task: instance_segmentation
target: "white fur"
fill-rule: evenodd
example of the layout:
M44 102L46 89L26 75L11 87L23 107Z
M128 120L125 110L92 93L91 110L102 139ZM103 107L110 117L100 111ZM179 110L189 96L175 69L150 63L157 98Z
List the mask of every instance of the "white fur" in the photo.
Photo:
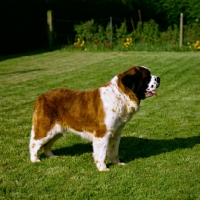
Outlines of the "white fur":
M117 81L118 77L116 76L111 80L111 84L107 87L101 87L100 89L100 93L104 108L106 116L105 117L105 122L107 129L107 133L105 137L101 138L94 138L93 143L94 152L93 156L98 169L101 171L105 171L108 170L104 162L107 153L108 158L110 159L112 163L116 164L120 164L122 165L125 163L120 163L118 156L119 145L122 132L125 125L131 118L133 114L137 111L138 107L139 106L126 95L121 93L117 85Z
M149 70L150 72L150 69L144 66L140 66L142 67Z
M106 171L110 170L106 167L105 161L107 149L108 148L109 136L107 135L101 138L98 138L94 137L93 142L93 153L94 161L99 171Z
M47 144L47 147L45 149L45 154L48 156L54 156L50 149L53 144L52 143L49 147L48 145L48 141L49 141L56 137L60 132L60 136L61 138L62 129L60 125L58 124L56 124L49 132L46 137L45 137L41 139L35 140L34 137L35 137L34 126L32 126L31 134L30 145L29 143L30 155L30 160L33 162L40 162L40 161L37 154L38 152L44 144Z
M131 118L134 112L138 110L138 105L133 101L126 95L121 93L117 85L117 81L118 77L116 76L111 80L111 84L107 87L104 87L100 88L100 91L101 97L106 115L105 123L108 131L112 133L116 131L121 125L129 121Z
M65 129L61 129L63 128L58 124L56 124L49 132L45 138L35 140L34 138L35 134L34 131L34 127L32 126L31 134L31 138L29 147L31 156L30 159L33 162L40 162L37 153L41 148L44 145L45 154L48 156L54 156L54 155L51 150L51 147L56 140L63 135L64 132L69 131L76 134L81 136L82 138L87 139L91 141L93 141L93 134L90 133L85 131L81 132L76 131L73 129L65 127ZM52 141L52 144L48 145L49 140L50 141ZM55 140L52 140L53 139Z
M151 79L149 83L148 88L147 87L146 91L152 91L156 90L158 82L157 84L157 76L151 75Z
M70 132L78 135L85 139L90 140L88 141L93 141L93 133L92 133L85 131L80 132L75 130L71 128L67 128L66 130Z

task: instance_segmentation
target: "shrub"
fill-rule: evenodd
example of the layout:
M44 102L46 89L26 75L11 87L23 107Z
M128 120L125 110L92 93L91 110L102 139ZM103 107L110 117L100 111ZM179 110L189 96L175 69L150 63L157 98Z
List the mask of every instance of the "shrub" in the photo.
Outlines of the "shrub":
M136 30L128 34L126 23L122 22L120 27L116 31L112 30L112 40L113 48L117 50L133 50L162 51L173 51L198 50L200 49L200 44L198 43L200 36L200 27L198 23L193 23L184 27L184 46L181 50L179 47L179 29L177 25L169 26L166 32L160 32L158 24L153 20L146 22L138 22ZM76 33L74 46L82 47L87 45L95 49L101 49L110 48L110 43L111 35L110 24L109 22L105 28L101 25L95 24L93 18L92 20L73 26Z
M194 42L200 38L200 25L196 22L189 24L186 26L184 26L184 33L185 43L189 42L187 41Z
M144 22L143 27L143 31L142 36L143 34L144 42L145 42L149 44L152 44L159 43L159 39L160 33L159 34L158 24L156 24L154 20L150 20L149 22Z
M76 24L74 27L74 29L76 32L76 38L80 38L81 40L85 39L88 42L92 42L94 40L94 36L97 30L97 26L94 24L94 20L93 19L84 23L82 23L79 25Z
M122 23L121 24L120 28L116 30L116 38L119 39L125 39L127 36L127 28L125 23L124 22Z

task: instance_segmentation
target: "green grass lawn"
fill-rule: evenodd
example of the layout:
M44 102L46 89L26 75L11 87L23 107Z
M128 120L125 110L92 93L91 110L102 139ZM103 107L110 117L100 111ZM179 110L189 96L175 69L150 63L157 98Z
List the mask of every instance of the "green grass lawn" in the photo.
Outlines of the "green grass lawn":
M200 52L177 53L117 52L109 52L101 53L56 51L34 55L29 55L12 58L1 57L0 68L0 199L73 199L78 200L89 199L115 200L129 199L154 200L173 199L200 199L200 64ZM32 114L34 102L38 95L57 87L67 87L71 89L86 90L98 87L110 80L112 77L134 65L140 65L149 67L152 73L161 77L161 87L157 90L158 96L142 101L140 110L125 127L120 145L120 159L127 164L123 166L111 165L107 159L110 172L99 172L93 162L91 143L69 132L54 145L53 152L60 157L47 158L41 150L40 155L42 163L30 163L29 158L29 152L28 148Z

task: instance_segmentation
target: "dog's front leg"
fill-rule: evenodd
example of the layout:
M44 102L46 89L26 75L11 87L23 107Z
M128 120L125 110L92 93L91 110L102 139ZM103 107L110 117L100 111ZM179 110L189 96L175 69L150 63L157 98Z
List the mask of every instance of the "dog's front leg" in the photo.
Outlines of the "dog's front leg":
M104 138L100 138L94 137L93 140L93 153L94 161L99 171L107 171L110 169L106 167L105 161L106 155L108 144L109 138L106 136L102 137Z
M124 126L124 125L120 127L119 127L114 134L110 137L108 146L107 155L110 160L113 164L124 165L125 163L120 162L118 155L119 148L119 144L120 142L121 136Z

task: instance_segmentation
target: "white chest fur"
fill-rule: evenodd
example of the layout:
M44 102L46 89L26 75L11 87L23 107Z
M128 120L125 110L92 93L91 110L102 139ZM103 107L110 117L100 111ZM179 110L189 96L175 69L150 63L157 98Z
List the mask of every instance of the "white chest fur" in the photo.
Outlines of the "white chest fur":
M111 84L105 87L101 87L100 90L101 97L106 116L105 117L105 122L108 130L110 131L114 131L119 128L118 127L127 122L132 118L133 114L137 111L138 107L138 105L133 101L125 94L121 93L116 83L117 79L117 77L115 77L111 80Z

